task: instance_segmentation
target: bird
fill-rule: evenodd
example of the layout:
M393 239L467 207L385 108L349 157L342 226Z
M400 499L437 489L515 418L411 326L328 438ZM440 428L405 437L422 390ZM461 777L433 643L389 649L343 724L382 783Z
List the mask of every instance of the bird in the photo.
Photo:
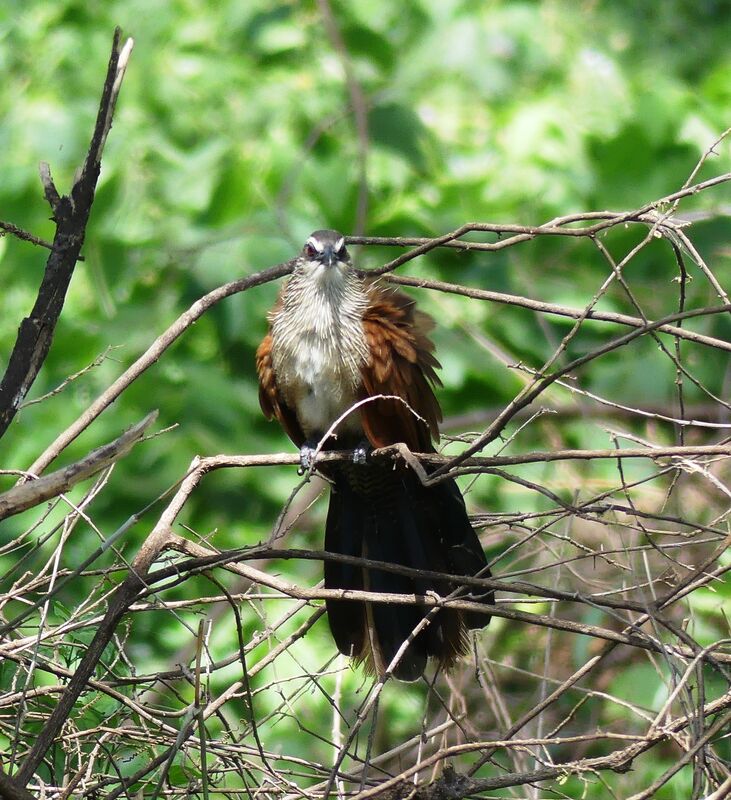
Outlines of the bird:
M455 481L449 477L426 487L412 468L369 456L371 450L402 443L415 453L434 453L442 415L434 390L441 385L436 370L440 368L429 334L434 325L432 318L417 308L415 299L354 267L342 233L325 229L310 234L268 317L268 330L256 353L260 405L266 418L276 419L300 451L301 471L310 468L316 448L354 451L352 460L322 463L318 468L331 486L324 541L326 552L411 568L409 575L325 558L325 588L416 595L438 594L443 597L460 588L459 597L490 605L495 604L492 591L460 585L458 580L440 575L491 577L483 549L467 515L464 499ZM484 627L490 618L487 612L440 608L414 636L414 631L430 610L423 605L369 602L327 598L326 606L330 629L339 652L363 663L370 673L411 682L421 677L431 657L447 670L469 649L469 630Z

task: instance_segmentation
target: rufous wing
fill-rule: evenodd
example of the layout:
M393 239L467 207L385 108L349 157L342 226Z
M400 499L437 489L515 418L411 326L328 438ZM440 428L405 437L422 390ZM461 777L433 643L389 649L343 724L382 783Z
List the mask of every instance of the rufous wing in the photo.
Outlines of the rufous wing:
M306 438L300 426L295 413L283 400L277 386L271 353L273 341L269 331L258 348L256 354L256 367L259 380L259 401L262 410L267 419L276 418L291 440L299 447L303 445Z
M435 371L440 366L433 354L434 346L427 334L434 324L429 316L415 309L415 301L403 293L373 283L369 288L369 303L363 317L363 327L369 354L369 361L361 370L362 382L361 399L385 395L395 396L405 401L378 399L361 405L362 424L366 436L374 449L403 441L414 452L432 451L431 437L437 438L441 412L432 387L441 384Z

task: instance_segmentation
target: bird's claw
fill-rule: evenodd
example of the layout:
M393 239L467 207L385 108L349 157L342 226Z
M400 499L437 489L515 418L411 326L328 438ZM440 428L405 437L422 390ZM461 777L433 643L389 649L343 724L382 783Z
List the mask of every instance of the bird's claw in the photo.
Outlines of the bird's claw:
M358 465L364 465L367 461L368 456L372 448L368 442L363 442L354 448L352 455L352 463Z
M310 443L306 442L300 449L300 465L298 469L298 475L302 476L310 470L314 461L315 452L317 448Z

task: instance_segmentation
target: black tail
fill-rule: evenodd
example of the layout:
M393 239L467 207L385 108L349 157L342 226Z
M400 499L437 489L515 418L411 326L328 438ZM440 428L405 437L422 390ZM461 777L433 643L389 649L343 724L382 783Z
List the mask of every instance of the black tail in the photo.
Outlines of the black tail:
M463 499L455 481L448 480L431 487L424 487L412 470L394 471L389 465L343 465L333 472L334 485L331 495L326 527L325 549L330 552L380 561L422 570L458 575L489 577L484 553L467 516ZM414 605L328 600L327 607L330 627L339 650L364 662L380 675L429 609ZM401 680L415 680L422 674L428 657L435 657L446 667L467 650L467 629L483 627L489 622L489 615L444 608L436 614L408 647L393 673ZM423 595L433 590L443 597L458 588L455 582L424 577L412 577L330 561L325 561L325 588L342 588L390 593ZM494 603L493 593L473 592L473 598L486 603Z

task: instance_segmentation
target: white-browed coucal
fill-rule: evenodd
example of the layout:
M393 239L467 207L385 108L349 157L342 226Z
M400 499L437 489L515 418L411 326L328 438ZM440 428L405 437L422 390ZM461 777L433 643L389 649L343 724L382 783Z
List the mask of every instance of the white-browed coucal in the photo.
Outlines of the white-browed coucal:
M332 484L325 538L326 551L455 576L489 576L484 552L468 519L462 495L452 478L426 488L411 469L364 458L364 447L379 448L403 441L413 452L432 452L442 414L432 388L439 383L433 345L428 336L433 320L416 309L413 299L354 269L342 235L329 229L312 233L268 318L270 327L256 354L262 409L268 418L275 417L301 452L302 465L308 466L311 454L336 419L358 402L373 397L348 414L324 445L324 449L354 449L354 461L323 464L320 469ZM329 624L339 651L362 661L380 675L429 610L421 606L327 600ZM435 657L447 668L468 648L468 629L485 626L489 615L446 608L438 611L411 642L392 672L403 681L421 676L429 657ZM444 597L459 587L459 581L422 576L415 577L325 560L325 587L420 595L434 592ZM492 592L478 593L480 602L493 603Z

